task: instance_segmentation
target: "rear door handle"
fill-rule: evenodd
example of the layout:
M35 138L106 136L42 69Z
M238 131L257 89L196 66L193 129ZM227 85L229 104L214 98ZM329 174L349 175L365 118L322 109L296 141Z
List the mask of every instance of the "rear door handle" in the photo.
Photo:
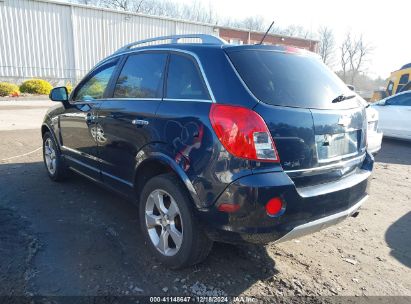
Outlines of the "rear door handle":
M132 124L135 125L144 126L149 124L149 122L145 120L134 119L133 121L132 119Z

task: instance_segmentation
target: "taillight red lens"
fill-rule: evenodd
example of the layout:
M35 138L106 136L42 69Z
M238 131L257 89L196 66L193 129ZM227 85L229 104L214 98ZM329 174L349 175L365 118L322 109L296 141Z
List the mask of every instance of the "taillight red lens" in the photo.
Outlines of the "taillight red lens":
M265 207L266 211L269 216L274 216L279 215L279 214L283 209L283 202L280 197L276 197L269 200Z
M213 128L217 136L222 144L228 152L237 157L253 160L260 161L279 162L279 158L276 150L275 145L267 126L261 116L255 112L246 108L235 106L216 104L212 104L209 116Z
M217 209L222 212L232 213L238 211L240 209L240 205L236 204L227 203L223 203L219 205Z

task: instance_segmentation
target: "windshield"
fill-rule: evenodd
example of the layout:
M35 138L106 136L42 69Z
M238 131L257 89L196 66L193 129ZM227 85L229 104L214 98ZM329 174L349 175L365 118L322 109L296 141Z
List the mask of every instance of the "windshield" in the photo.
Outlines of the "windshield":
M235 50L228 53L230 59L243 80L254 95L261 101L269 104L276 105L307 108L333 108L332 102L337 96L344 95L348 96L354 94L345 84L317 58L313 56L305 56L294 54L263 50ZM340 103L351 103L347 100Z

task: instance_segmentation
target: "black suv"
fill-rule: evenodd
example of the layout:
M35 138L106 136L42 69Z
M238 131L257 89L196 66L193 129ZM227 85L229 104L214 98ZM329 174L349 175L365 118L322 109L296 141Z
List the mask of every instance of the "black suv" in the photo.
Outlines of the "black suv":
M354 214L367 197L367 186L374 159L366 151L366 120L361 98L353 94L341 80L325 66L315 54L298 49L280 46L252 45L235 46L226 44L218 38L205 35L183 35L146 40L127 45L95 66L68 96L66 87L52 89L50 99L61 102L47 112L41 130L44 143L44 159L48 174L55 181L61 180L70 169L125 196L138 204L141 228L147 244L158 259L170 267L179 268L197 263L207 256L214 241L267 243L283 241L322 229ZM161 40L172 40L167 44L157 44Z

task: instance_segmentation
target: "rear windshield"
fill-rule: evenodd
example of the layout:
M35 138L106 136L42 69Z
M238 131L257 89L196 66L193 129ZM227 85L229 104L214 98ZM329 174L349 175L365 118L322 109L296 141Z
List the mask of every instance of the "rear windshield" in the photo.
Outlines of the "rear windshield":
M243 80L251 91L260 101L274 105L309 108L330 108L333 99L342 94L347 95L353 94L344 83L315 56L297 55L297 54L263 50L236 50L228 53L230 59Z

